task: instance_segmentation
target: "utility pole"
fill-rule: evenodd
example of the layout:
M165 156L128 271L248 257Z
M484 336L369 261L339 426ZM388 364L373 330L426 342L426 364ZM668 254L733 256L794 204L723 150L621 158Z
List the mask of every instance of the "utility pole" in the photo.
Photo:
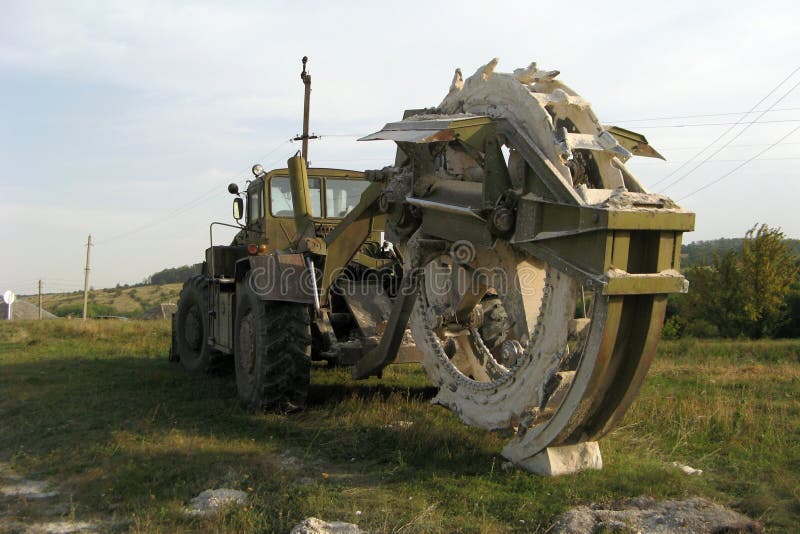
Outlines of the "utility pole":
M88 293L89 286L90 256L90 250L92 245L91 240L91 235L88 236L87 245L85 271L84 297L83 302L83 320L85 321L87 317Z
M42 318L42 282L41 278L38 282L38 319L41 320Z

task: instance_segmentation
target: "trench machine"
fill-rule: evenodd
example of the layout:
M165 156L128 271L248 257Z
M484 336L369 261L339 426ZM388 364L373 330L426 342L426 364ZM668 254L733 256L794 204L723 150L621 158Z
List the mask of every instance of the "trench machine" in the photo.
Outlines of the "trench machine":
M230 245L208 248L202 274L186 282L174 317L171 357L188 372L208 372L233 359L239 399L250 410L295 410L305 403L313 359L351 367L354 380L377 376L391 363L420 362L438 392L433 401L452 410L464 423L511 436L502 454L514 463L536 473L552 475L603 466L597 440L614 428L635 398L656 352L669 293L686 292L689 284L679 272L682 232L694 230L694 216L663 195L649 193L624 165L631 156L662 157L641 134L601 124L586 100L558 79L559 72L539 70L535 63L511 73L495 72L496 58L465 79L457 69L448 93L437 107L405 111L404 117L359 141L390 140L397 144L395 163L378 170L360 171L307 167L311 78L304 59L305 108L301 151L282 168L266 172L257 164L245 192L230 184L238 233Z

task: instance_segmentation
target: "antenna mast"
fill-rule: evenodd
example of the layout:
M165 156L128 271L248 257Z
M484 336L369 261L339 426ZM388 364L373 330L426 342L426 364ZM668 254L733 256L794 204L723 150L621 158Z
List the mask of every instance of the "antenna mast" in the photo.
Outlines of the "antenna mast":
M320 136L314 135L309 135L310 105L311 83L311 75L306 70L306 65L309 57L305 56L302 59L303 68L300 76L305 88L304 93L304 105L303 128L303 133L293 138L294 141L301 140L302 144L301 155L308 165L308 139L316 139Z

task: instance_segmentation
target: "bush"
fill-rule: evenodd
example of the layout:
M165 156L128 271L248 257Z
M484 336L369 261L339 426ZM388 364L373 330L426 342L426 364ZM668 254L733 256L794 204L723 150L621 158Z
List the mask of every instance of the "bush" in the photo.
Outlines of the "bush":
M662 329L661 338L667 340L676 340L682 337L686 326L685 322L679 315L674 315L668 318L665 322Z
M719 337L720 335L719 329L714 325L703 319L697 319L692 321L688 321L684 329L683 334L688 337L705 338L712 338Z
M82 317L83 313L83 305L81 301L77 303L71 303L56 307L51 311L58 316L63 317L71 316ZM87 305L87 317L94 317L106 315L115 315L114 310L110 305L99 304L95 302L89 302Z

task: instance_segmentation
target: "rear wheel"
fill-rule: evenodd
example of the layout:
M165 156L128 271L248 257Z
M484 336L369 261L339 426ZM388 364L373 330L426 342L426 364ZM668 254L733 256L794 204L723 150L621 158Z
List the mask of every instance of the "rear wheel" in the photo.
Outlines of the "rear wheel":
M223 357L222 353L209 346L208 279L202 275L198 275L189 279L184 285L181 291L175 324L176 329L175 342L179 362L186 371L192 373L210 372L218 367Z
M237 288L237 305L234 348L235 370L238 394L243 406L252 411L274 410L281 411L290 411L302 408L305 404L310 379L311 349L310 319L307 306L297 303L260 300L251 287L249 274Z

